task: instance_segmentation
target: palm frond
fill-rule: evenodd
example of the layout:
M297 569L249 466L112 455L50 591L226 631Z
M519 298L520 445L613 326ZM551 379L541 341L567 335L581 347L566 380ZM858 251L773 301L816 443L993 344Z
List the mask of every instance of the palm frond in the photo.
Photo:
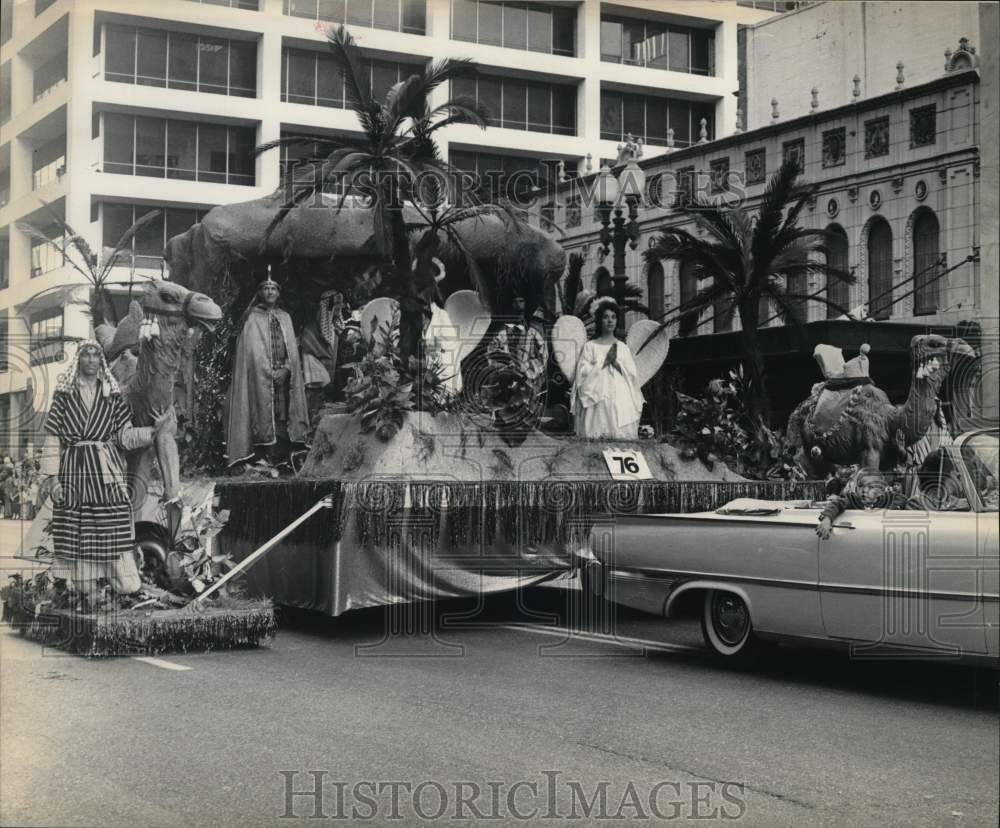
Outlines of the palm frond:
M329 47L335 63L345 79L345 90L348 104L358 115L367 134L374 125L372 119L373 109L378 107L372 98L369 86L364 82L359 51L353 37L345 25L341 24L335 28L329 28L326 32Z

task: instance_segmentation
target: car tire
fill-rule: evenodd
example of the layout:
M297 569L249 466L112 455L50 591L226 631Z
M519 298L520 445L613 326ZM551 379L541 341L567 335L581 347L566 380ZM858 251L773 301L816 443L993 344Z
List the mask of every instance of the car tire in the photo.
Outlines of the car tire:
M733 661L746 661L754 658L760 653L760 644L754 633L749 609L743 599L737 593L721 590L707 590L705 596L701 621L703 636L706 644L717 654Z

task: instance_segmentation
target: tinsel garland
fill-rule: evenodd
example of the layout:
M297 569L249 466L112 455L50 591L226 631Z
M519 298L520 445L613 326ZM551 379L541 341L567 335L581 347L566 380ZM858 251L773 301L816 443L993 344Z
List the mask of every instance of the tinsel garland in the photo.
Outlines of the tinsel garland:
M229 599L226 607L210 607L203 610L113 611L81 614L70 610L49 610L36 613L33 608L5 600L3 618L15 629L35 641L88 657L102 657L132 655L152 655L169 652L182 652L254 647L273 638L277 629L274 609L270 602L258 600L239 602Z
M232 510L227 532L236 529L247 552L273 535L326 494L336 494L336 505L327 518L309 523L295 532L295 543L327 546L341 537L345 527L353 523L353 540L363 546L397 549L405 536L410 545L414 537L436 549L444 543L454 549L474 545L492 546L499 541L523 548L566 548L585 539L594 523L629 514L710 511L736 498L782 500L823 498L823 483L814 481L679 482L659 481L625 482L604 481L458 482L411 482L397 480L329 481L222 482L218 487L223 507Z

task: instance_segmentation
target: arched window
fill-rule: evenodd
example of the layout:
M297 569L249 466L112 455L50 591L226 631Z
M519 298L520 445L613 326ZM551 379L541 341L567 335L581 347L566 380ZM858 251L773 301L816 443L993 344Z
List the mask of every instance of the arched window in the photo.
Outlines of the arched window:
M849 271L849 245L846 233L841 226L834 224L829 226L827 230L831 235L828 244L829 251L827 261L829 266L845 272ZM831 277L827 277L827 287L826 298L831 302L847 311L850 303L850 286L847 282ZM829 320L841 316L842 312L828 305L826 316Z
M681 264L679 273L680 303L682 307L693 300L698 292L698 280L696 272L696 265L692 262L686 261ZM680 318L679 331L679 336L688 336L697 333L700 313L696 310L684 313Z
M715 299L713 306L713 329L715 333L726 332L730 331L732 326L733 312L733 303L732 294Z
M914 313L918 315L935 313L938 309L940 281L937 277L939 270L939 224L933 212L925 209L920 212L912 226L914 282Z
M665 300L664 279L664 271L662 266L658 261L649 268L648 275L648 288L647 292L649 309L651 318L658 319L663 316Z
M868 260L868 292L869 315L873 318L879 320L889 319L893 302L892 267L893 263L892 252L892 232L888 223L883 219L877 219L870 227L867 246Z

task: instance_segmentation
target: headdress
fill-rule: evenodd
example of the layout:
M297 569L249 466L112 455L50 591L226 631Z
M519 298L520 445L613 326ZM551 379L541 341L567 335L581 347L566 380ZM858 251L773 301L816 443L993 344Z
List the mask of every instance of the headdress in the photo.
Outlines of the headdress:
M845 362L841 348L823 344L817 345L814 350L814 356L826 380L837 379L857 379L869 377L869 358L870 346L866 343L860 346L858 356Z
M257 291L267 286L272 286L281 291L281 285L272 278L271 273L271 265L268 265L266 278L257 284Z
M110 394L120 394L120 388L111 373L103 349L96 340L83 340L79 344L75 353L66 371L60 374L57 379L56 391L71 393L76 384L79 367L80 354L87 349L95 349L99 354L101 363L98 376L98 381L101 386L102 395L106 398Z

